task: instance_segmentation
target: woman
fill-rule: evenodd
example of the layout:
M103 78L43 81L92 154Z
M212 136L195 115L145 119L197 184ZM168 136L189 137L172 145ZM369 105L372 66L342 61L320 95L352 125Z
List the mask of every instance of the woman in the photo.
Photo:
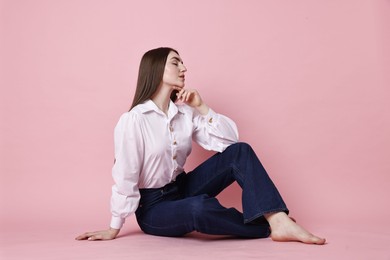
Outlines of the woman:
M184 89L186 68L176 50L169 48L158 48L146 52L141 60L136 92L130 111L122 115L115 129L115 161L112 172L115 183L112 189L111 207L112 215L110 229L85 233L77 237L78 240L107 240L116 238L127 216L135 213L139 226L145 233L162 236L181 236L193 231L218 235L229 235L252 238L270 237L276 241L298 241L310 244L324 244L326 240L310 233L289 218L286 205L254 152L248 144L238 142L238 134L235 122L209 108L195 89ZM224 208L215 197L235 180L242 188L243 214L233 208ZM191 150L192 139L204 148L218 152L191 172L185 174L183 166Z

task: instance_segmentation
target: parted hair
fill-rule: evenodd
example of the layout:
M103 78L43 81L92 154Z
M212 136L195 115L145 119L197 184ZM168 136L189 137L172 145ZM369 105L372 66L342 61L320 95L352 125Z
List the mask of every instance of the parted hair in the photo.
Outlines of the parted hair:
M137 105L142 103L147 100L151 98L154 93L156 92L162 81L166 63L168 55L172 51L178 54L178 52L172 48L166 47L161 47L159 48L153 49L146 52L143 56L140 62L139 70L136 89L132 104L130 110ZM177 91L175 89L171 95L171 99L174 103L177 97L176 95Z

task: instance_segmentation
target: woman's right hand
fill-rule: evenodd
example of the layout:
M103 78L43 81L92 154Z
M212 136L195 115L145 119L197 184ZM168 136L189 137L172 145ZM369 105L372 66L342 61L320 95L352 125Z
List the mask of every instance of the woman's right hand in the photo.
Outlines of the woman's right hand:
M98 231L92 232L87 232L83 234L76 237L76 240L87 240L91 241L98 240L110 240L115 239L118 234L120 230L121 229L117 229L109 228L111 229Z

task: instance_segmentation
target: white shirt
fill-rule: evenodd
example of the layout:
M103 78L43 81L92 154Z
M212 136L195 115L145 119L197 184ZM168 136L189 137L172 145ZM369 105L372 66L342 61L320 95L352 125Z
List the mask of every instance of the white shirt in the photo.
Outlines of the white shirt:
M173 181L184 169L184 165L192 149L192 139L205 149L220 152L224 151L229 145L238 141L238 132L235 123L230 119L209 109L208 115L202 115L186 104L176 105L171 100L167 116L158 108L153 101L149 100L141 104L137 105L130 111L123 114L116 125L114 134L115 152L115 163L112 170L113 179L115 183L112 188L111 207L112 217L110 227L120 229L128 216L135 212L138 206L140 197L139 188L160 188Z

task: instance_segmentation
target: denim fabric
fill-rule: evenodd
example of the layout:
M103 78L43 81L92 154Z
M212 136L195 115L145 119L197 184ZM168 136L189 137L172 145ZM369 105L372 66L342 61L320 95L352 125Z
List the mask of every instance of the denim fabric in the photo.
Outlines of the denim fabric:
M193 231L217 235L229 235L256 238L266 237L270 235L269 225L263 215L267 213L283 211L288 214L288 210L281 196L262 165L252 148L247 143L237 143L228 147L224 152L215 154L191 172L180 174L175 181L161 188L153 189L140 189L141 197L140 204L136 212L137 221L143 231L149 234L164 236L181 236ZM224 208L215 197L217 195L235 181L242 187L242 201L243 213L233 208Z

